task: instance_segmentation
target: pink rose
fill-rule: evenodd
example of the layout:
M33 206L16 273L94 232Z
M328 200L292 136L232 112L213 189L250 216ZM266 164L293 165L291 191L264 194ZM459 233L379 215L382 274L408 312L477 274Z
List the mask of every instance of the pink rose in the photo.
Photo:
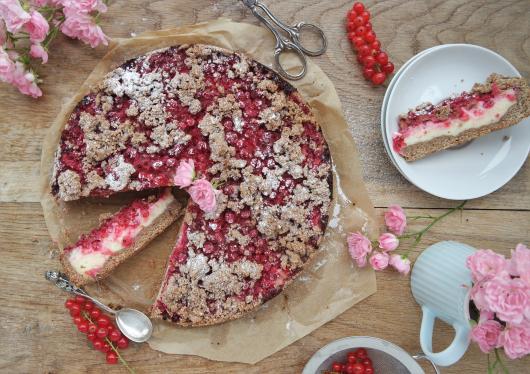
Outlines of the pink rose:
M388 210L385 214L385 221L386 225L389 229L391 231L397 235L402 235L406 227L406 217L405 213L401 207L397 205L391 205Z
M30 36L30 40L33 42L42 42L46 37L49 31L49 25L46 19L37 11L33 10L31 13L31 18L29 22L25 26Z
M390 257L390 259L389 264L400 273L404 275L407 275L410 271L411 266L410 261L409 259L400 255L396 254L395 254Z
M211 183L204 179L199 179L194 182L192 186L188 190L189 194L193 201L199 205L199 206L204 212L209 213L216 211L216 192Z
M518 324L522 322L526 311L530 306L530 287L524 282L518 278L510 279L499 275L486 283L484 293L484 297L491 311L495 312L498 318L506 322L513 324Z
M187 187L191 185L193 181L195 176L194 165L194 160L183 161L182 159L176 171L173 182L177 186L183 188Z
M377 271L379 271L383 270L388 267L389 261L389 254L385 252L377 252L370 257L369 262L373 269Z
M14 33L18 32L26 23L30 21L31 17L22 7L18 0L2 0L0 3L0 18L4 20L6 24L7 31Z
M518 276L525 282L530 286L530 250L526 246L521 243L517 245L514 251L512 251L512 257L510 261L510 274L514 276Z
M385 233L381 235L380 236L378 240L379 242L379 247L385 251L386 252L395 250L399 245L399 241L396 236L390 233Z
M348 249L351 257L356 262L359 267L365 267L367 262L366 256L372 251L372 245L370 240L365 236L359 233L351 233L347 238Z
M80 40L94 48L101 44L108 45L108 41L106 36L98 25L94 23L94 21L91 16L83 13L76 13L74 12L66 16L65 22L61 25L61 31L66 35L72 38L75 38Z
M37 85L37 80L33 72L27 71L22 63L17 62L8 66L9 62L6 62L0 51L0 78L4 81L18 88L20 92L26 95L29 95L35 98L41 96L42 92Z
M30 55L35 58L41 58L43 64L47 63L48 59L48 54L46 50L39 44L33 44L30 49Z
M508 324L504 331L500 334L499 341L499 345L502 346L507 357L511 359L517 359L529 354L530 354L530 323L527 322L516 326Z
M479 250L467 258L466 263L467 267L471 270L473 281L477 282L487 278L492 278L508 268L508 263L504 257L488 249L486 250Z
M502 325L498 322L494 320L488 320L478 324L471 330L470 337L472 341L476 342L479 346L480 350L485 353L488 353L498 346L499 339L502 329Z
M488 303L485 298L485 289L488 282L484 280L474 284L472 288L470 293L470 297L473 301L477 308L482 312L489 312L490 308Z
M85 13L87 14L96 11L103 13L107 11L107 6L100 0L63 0L62 2L64 6L64 10L65 14L80 13Z
M5 82L10 83L13 74L15 70L15 65L11 58L10 57L2 47L0 45L0 79Z

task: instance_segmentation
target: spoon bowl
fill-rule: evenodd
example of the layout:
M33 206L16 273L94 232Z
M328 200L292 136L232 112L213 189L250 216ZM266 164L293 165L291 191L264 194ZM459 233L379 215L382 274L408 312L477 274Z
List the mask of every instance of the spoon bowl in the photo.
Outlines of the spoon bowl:
M144 314L138 310L126 308L116 311L115 317L117 326L124 335L130 340L134 342L141 343L147 341L151 337L153 330L153 326L151 320Z

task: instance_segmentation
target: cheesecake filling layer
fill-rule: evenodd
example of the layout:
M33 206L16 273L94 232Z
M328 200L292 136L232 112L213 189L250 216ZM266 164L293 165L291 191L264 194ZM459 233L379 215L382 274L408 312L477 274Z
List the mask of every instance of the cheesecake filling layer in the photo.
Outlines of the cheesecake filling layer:
M466 131L472 129L476 129L493 124L499 121L517 101L515 90L512 88L498 93L487 102L483 100L479 101L470 109L462 108L459 116L455 118L449 118L445 120L429 120L406 128L394 135L394 147L398 152L405 147L420 143L429 141L442 136L457 136Z
M149 202L145 199L135 201L104 222L100 227L81 239L74 247L66 250L70 252L68 259L73 268L80 274L95 277L111 257L116 255L132 245L141 231L150 225L167 210L168 206L175 200L169 189L155 201Z

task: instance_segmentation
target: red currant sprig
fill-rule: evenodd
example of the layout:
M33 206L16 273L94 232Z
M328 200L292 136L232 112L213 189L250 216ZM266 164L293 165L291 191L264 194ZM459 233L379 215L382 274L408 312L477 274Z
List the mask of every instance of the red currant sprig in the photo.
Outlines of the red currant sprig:
M369 358L366 349L362 348L358 348L357 350L348 352L346 362L334 362L329 370L323 373L327 374L374 374L374 370L371 359Z
M74 323L80 332L87 335L87 339L92 343L93 348L106 354L106 362L109 364L115 364L119 361L127 368L130 373L134 373L134 371L120 354L118 349L122 350L127 348L129 344L129 340L122 334L112 322L109 316L102 313L91 301L87 300L81 296L76 296L75 299L69 299L65 301L65 306L69 311Z
M348 13L347 18L347 23L348 37L351 42L353 47L357 54L357 60L363 67L363 76L368 80L372 81L373 84L378 85L382 84L386 79L394 70L394 64L390 62L387 54L381 50L381 44L372 28L372 24L369 22L371 15L362 2L355 2L352 8Z

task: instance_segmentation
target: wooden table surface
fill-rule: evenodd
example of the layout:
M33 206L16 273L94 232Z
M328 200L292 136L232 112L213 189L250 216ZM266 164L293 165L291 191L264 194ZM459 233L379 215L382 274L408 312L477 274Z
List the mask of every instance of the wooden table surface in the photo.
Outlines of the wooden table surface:
M23 97L10 87L2 84L0 94L0 174L0 242L2 265L0 273L0 373L25 373L124 372L120 366L111 367L103 363L103 355L88 348L83 337L76 331L62 305L65 298L43 281L43 271L57 266L56 251L49 238L40 207L37 182L42 138L61 105L79 86L105 52L104 47L93 50L74 41L60 38L54 44L49 64L40 68L45 96L38 100ZM374 88L363 79L344 32L343 18L352 0L264 0L272 10L290 22L302 20L320 24L326 31L330 46L327 54L315 59L335 84L360 152L364 176L370 196L380 215L389 204L400 204L413 213L437 214L457 203L436 198L417 189L400 176L386 156L379 131L379 113L385 87ZM367 2L373 17L374 29L397 68L419 51L435 45L447 43L473 43L492 49L504 56L528 79L530 75L530 0L510 1L435 1L389 0ZM220 373L298 373L311 355L322 346L338 338L354 335L376 336L393 342L412 353L419 352L419 333L420 311L411 296L408 279L389 272L378 273L378 292L311 334L254 366L214 362L197 357L166 355L152 350L146 345L132 347L125 352L125 357L138 372ZM489 196L469 202L464 212L451 216L433 229L420 247L445 239L459 240L476 247L489 248L505 254L519 242L530 243L530 163L526 162L523 168L509 184ZM129 37L145 31L225 17L255 23L255 18L236 0L192 0L135 1L115 0L100 24L111 37ZM486 373L486 356L472 345L461 361L442 373ZM452 340L452 331L444 326L436 326L435 349L441 349ZM514 373L530 373L530 357L523 360L506 363Z

